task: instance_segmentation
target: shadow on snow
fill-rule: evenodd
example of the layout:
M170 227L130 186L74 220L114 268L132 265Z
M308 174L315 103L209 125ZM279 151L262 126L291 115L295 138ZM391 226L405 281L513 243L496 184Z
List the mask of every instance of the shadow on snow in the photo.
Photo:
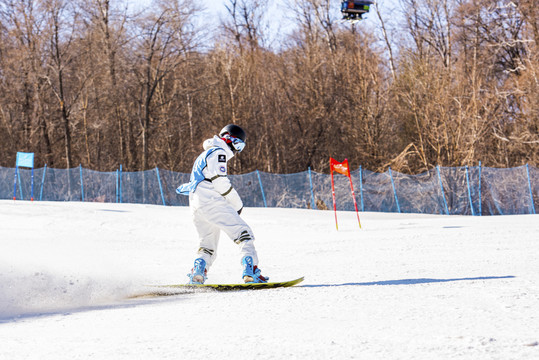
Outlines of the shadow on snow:
M346 286L367 286L390 285L411 285L431 283L440 283L447 282L464 281L485 280L489 280L506 279L515 278L515 276L487 276L485 277L469 277L463 278L441 279L427 278L409 279L391 280L371 282L354 283L332 284L306 285L298 286L301 287L323 287Z

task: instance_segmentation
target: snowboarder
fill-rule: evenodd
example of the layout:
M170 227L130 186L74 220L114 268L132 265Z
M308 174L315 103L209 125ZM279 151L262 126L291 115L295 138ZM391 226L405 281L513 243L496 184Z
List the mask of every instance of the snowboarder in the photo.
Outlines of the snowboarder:
M242 151L245 147L246 133L239 125L229 124L222 129L218 136L205 140L203 144L204 150L195 161L192 170L189 183L183 184L177 188L176 193L189 196L189 204L195 226L199 235L200 246L190 274L188 274L190 284L203 284L207 277L207 273L217 255L217 248L221 229L240 247L241 261L243 271L242 275L244 282L249 283L267 282L269 278L262 276L258 264L257 252L254 246L254 236L252 230L240 216L243 208L243 202L227 177L227 162L236 154Z

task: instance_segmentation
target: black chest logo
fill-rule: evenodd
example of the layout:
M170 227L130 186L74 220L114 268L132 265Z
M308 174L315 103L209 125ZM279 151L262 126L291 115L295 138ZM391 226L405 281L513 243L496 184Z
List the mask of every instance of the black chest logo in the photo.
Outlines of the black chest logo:
M226 163L226 155L218 155L218 162L222 162Z

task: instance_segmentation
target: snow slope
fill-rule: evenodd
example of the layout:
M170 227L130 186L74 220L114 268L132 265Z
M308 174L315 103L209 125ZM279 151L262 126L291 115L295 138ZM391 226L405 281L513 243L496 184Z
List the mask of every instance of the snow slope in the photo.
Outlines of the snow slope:
M129 299L148 290L146 284L185 283L198 244L188 208L121 204L0 201L0 359L419 359L539 359L539 215L475 217L372 213L360 213L363 229L359 230L354 212L338 212L339 232L336 228L332 211L248 208L241 214L255 231L261 269L275 281L305 276L305 282L293 288L238 292L186 291L178 296ZM210 272L208 282L223 283L239 281L241 273L236 245L223 235L217 260Z

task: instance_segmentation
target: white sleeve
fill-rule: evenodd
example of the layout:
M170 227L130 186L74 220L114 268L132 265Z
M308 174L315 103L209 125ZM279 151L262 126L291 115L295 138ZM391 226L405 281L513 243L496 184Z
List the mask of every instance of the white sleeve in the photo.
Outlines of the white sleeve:
M242 200L236 190L231 186L230 182L227 177L220 177L213 182L215 188L221 195L225 197L225 198L234 209L234 210L239 211L243 206Z

